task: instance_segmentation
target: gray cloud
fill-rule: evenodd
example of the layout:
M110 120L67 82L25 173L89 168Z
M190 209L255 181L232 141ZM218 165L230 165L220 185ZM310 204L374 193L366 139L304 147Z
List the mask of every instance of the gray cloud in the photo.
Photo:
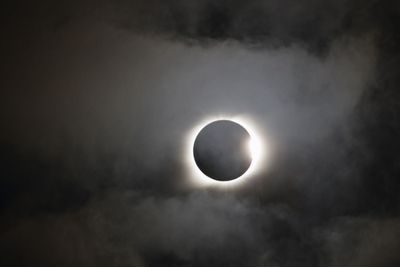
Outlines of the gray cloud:
M397 25L392 18L398 11L396 4L385 4L374 1L304 1L297 3L286 1L163 1L154 0L89 3L43 3L22 9L17 3L7 9L5 38L2 46L4 53L0 115L5 127L1 133L0 211L2 216L0 238L1 266L201 266L397 266L399 196L397 142L398 124ZM182 155L188 131L205 117L218 114L245 115L252 118L273 145L272 161L262 174L235 190L204 189L192 185Z

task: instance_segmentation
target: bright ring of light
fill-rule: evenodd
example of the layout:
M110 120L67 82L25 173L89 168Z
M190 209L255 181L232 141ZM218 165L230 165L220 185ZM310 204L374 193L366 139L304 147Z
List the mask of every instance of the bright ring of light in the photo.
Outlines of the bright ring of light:
M186 141L185 147L184 158L187 164L187 176L191 179L193 184L199 186L236 186L242 183L249 178L260 172L264 164L266 147L260 136L256 126L252 123L250 119L241 117L217 116L215 117L209 118L202 121L189 131ZM196 138L200 131L207 125L218 120L228 120L239 124L246 129L250 136L249 150L250 150L252 161L247 171L242 175L234 180L226 181L221 181L215 180L207 176L200 170L196 164L193 153L193 146Z

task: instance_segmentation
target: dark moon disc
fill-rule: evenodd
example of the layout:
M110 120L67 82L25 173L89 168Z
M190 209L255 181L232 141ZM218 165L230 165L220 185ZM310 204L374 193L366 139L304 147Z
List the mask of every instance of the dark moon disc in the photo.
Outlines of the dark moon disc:
M227 120L218 120L207 125L200 131L195 140L193 150L195 162L200 170L207 176L213 179L221 181L228 181L238 178L246 172L250 166L252 160L249 147L250 137L249 133L240 124Z

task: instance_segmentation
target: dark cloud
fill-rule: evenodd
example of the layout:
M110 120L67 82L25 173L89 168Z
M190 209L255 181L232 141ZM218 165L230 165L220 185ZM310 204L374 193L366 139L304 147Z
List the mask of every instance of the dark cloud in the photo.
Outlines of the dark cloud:
M22 3L16 3L5 9L8 16L23 15L27 21L33 20L42 22L42 26L49 26L55 30L66 25L74 20L92 18L110 23L136 33L161 35L191 44L204 44L230 40L236 40L258 47L270 47L289 46L294 43L300 44L311 51L317 53L327 52L333 40L348 35L357 35L367 31L372 31L377 29L386 9L387 5L375 0L366 1L332 0L321 1L305 0L294 3L290 1L267 1L253 0L244 2L235 0L166 1L157 0L145 1L128 1L124 0L114 1L103 0L94 2L88 1L74 3L68 1L54 2L44 2L40 4Z
M151 1L41 2L12 1L3 5L0 117L3 126L0 132L0 266L347 266L398 266L399 232L399 130L399 5L394 1L167 1ZM249 116L268 139L271 146L270 162L263 172L233 191L195 186L183 155L188 131L206 117L220 114Z
M316 54L325 53L334 39L342 37L347 34L356 35L366 30L373 30L376 25L373 24L374 16L374 9L379 5L377 1L319 1L307 0L294 3L290 1L264 1L254 0L245 2L232 0L210 1L206 0L198 1L177 1L169 2L153 0L142 2L138 1L125 3L123 10L115 20L123 27L134 31L160 33L166 36L194 44L199 42L204 44L217 41L238 40L249 45L260 47L269 47L288 46L294 43L300 44Z

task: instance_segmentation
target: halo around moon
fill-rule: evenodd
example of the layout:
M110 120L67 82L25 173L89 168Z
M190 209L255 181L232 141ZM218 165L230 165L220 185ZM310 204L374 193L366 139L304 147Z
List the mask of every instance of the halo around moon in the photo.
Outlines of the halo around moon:
M261 139L260 132L254 123L252 123L251 119L243 117L215 116L202 121L190 130L187 136L185 144L184 159L187 165L187 175L193 185L200 186L208 186L225 187L236 186L244 182L262 171L265 166L266 146L264 140ZM247 131L250 136L250 140L247 145L247 148L251 156L251 163L247 170L241 175L235 179L225 181L212 179L201 171L196 163L195 157L193 151L193 149L196 138L204 127L216 121L221 121L219 120L230 121L236 123L243 127Z

